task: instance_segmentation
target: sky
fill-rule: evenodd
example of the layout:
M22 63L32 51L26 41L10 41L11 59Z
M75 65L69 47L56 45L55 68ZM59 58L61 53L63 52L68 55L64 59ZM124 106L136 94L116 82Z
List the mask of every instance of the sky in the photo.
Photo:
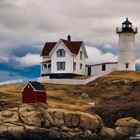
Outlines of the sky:
M23 79L23 81L34 80L40 76L40 61L41 63L40 53L46 41L47 42L57 42L60 38L67 39L67 35L70 34L72 41L84 41L88 55L87 64L95 64L105 62L116 62L118 57L117 55L118 53L117 49L118 47L118 34L115 33L116 27L121 27L121 24L126 20L127 16L129 20L134 25L132 26L140 28L140 20L139 16L140 10L139 6L140 4L140 0L73 0L0 0L0 82L3 81L19 79ZM135 38L136 59L136 63L140 63L140 34L138 33Z

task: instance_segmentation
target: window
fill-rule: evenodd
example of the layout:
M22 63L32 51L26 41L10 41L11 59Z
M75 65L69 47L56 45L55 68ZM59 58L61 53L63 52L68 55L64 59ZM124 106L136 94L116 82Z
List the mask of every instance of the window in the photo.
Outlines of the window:
M124 29L126 27L124 23L123 26Z
M126 68L130 67L129 66L127 62L126 64Z
M73 70L76 71L76 62L74 62L73 65Z
M106 65L104 63L102 66L102 71L105 71L106 69Z
M65 70L65 62L57 62L57 70Z
M82 61L82 51L80 51L80 58Z
M44 68L47 68L47 66L48 65L44 64Z
M65 50L61 49L60 48L57 52L57 57L65 57L65 52L66 54Z
M82 69L82 64L80 64L80 69Z
M48 68L51 68L51 64L50 65L49 63Z

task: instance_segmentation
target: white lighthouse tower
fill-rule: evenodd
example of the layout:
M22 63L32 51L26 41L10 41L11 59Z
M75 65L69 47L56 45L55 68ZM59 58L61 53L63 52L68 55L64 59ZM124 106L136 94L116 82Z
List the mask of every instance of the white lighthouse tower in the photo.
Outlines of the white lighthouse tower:
M127 20L122 23L122 27L120 28L116 28L116 33L119 34L119 38L118 51L118 70L135 70L135 35L137 32L137 27L132 27L132 24L129 20L128 22L128 18L125 19Z

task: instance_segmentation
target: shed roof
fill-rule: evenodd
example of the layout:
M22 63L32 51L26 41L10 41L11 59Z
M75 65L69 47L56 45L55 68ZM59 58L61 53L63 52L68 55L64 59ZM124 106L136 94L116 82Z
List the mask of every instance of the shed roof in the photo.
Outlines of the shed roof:
M39 82L33 81L35 82L29 82L35 90L39 90L46 91L45 87Z

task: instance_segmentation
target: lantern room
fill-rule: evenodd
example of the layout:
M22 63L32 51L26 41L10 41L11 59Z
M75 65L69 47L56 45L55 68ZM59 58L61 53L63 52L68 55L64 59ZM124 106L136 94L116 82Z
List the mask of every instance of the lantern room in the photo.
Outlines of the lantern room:
M122 23L122 31L125 32L132 32L132 24L129 20L128 22L128 18L125 19L127 20Z
M137 33L137 27L133 27L132 24L128 19L128 18L125 19L127 20L122 23L122 27L121 28L117 27L116 29L116 33L119 33L117 34L124 32L130 32Z

